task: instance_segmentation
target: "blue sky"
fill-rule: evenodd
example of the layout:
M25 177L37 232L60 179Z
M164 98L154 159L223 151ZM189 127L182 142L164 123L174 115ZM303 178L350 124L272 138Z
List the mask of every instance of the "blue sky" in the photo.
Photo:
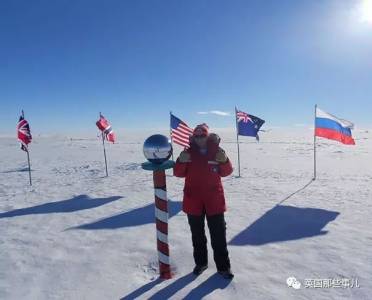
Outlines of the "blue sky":
M219 111L233 114L234 106L265 119L267 126L291 126L295 124L311 124L313 120L313 107L316 102L324 110L363 126L372 125L372 23L361 19L360 1L303 1L299 0L285 1L217 1L143 0L98 1L94 0L48 1L13 1L1 0L0 8L0 133L13 133L20 109L24 109L32 130L40 133L69 132L76 128L82 131L96 130L94 124L100 110L110 120L114 128L163 128L169 125L169 110L191 125L205 121L213 127L234 127L234 118L211 113L202 115L197 112Z

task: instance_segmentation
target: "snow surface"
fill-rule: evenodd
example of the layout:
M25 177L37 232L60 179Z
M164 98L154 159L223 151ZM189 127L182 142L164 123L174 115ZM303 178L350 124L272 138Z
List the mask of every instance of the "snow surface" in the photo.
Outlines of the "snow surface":
M170 203L169 237L173 279L164 281L158 279L152 174L139 166L143 162L142 145L149 132L133 132L120 136L117 144L107 146L109 177L105 178L102 148L99 138L80 139L60 136L54 137L35 137L30 147L31 151L33 186L29 188L26 157L14 138L0 137L0 299L202 299L371 299L372 295L372 208L371 131L354 131L357 146L345 146L336 142L319 139L318 156L318 179L311 183L313 168L313 142L312 131L308 129L275 129L261 134L261 142L257 143L251 138L241 137L240 151L241 155L242 177L237 179L237 152L234 130L217 130L222 138L222 145L234 163L235 173L223 180L228 206L226 217L230 257L235 277L231 282L217 276L209 243L209 269L196 279L191 273L193 266L191 239L186 216L181 210L183 180L172 176L172 171L167 171L168 196ZM357 278L360 288L305 288L305 279L326 279L330 278ZM295 276L303 285L299 290L287 287L286 281L289 276ZM182 149L175 145L175 155Z

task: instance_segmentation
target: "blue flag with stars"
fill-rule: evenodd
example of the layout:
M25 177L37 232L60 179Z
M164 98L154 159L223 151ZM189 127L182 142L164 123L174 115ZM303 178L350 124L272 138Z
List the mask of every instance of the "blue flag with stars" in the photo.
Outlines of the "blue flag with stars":
M240 111L236 109L236 118L238 135L256 137L257 141L259 140L258 132L263 124L265 123L265 121L257 117L244 112Z

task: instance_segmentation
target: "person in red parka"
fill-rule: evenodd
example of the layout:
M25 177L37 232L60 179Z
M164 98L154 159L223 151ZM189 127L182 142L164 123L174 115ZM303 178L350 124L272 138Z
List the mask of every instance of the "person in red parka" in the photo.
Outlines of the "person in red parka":
M209 134L209 127L205 124L200 124L194 129L193 134L190 138L190 148L181 152L176 162L174 169L174 175L178 177L184 177L185 181L183 203L183 210L187 215L192 235L193 253L195 263L194 274L199 275L208 267L207 239L205 233L205 218L207 219L215 261L218 272L225 278L229 279L233 278L227 247L226 238L226 226L224 215L226 208L223 186L222 187L221 178L229 175L233 172L232 164L222 148L219 147L220 138L214 133Z

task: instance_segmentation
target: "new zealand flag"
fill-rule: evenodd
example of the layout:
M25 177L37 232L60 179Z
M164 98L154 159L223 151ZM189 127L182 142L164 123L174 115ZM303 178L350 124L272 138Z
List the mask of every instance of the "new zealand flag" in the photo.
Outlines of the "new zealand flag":
M265 123L265 121L257 117L238 110L236 108L236 115L237 125L238 135L247 136L251 136L256 137L257 140L259 140L258 132L263 124Z

